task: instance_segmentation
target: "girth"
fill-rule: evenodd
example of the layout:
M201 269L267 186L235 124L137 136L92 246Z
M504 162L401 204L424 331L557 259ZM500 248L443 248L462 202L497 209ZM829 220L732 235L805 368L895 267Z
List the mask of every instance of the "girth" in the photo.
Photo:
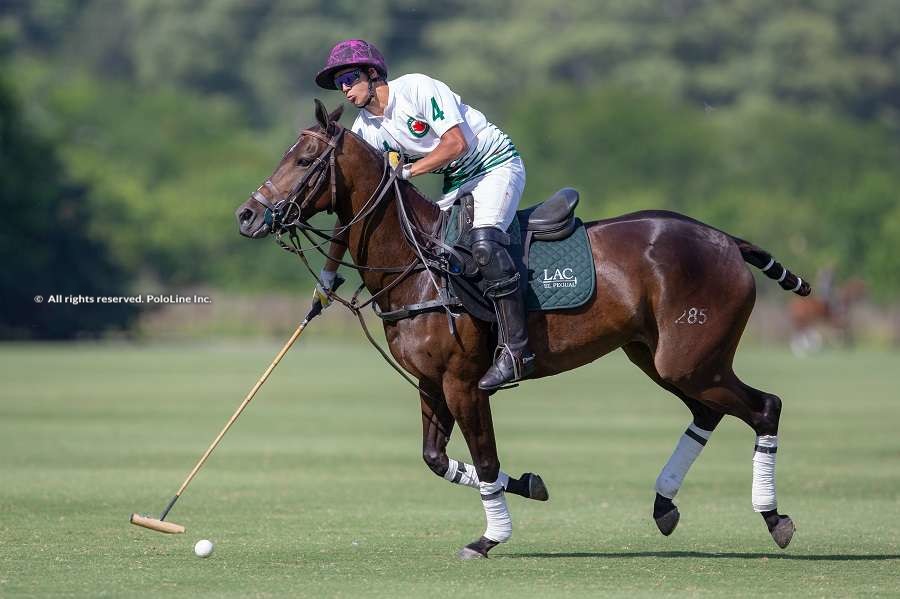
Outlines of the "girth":
M387 322L396 322L404 319L409 318L421 313L437 311L443 311L448 308L462 309L464 307L461 301L451 296L448 290L446 277L441 277L442 285L438 298L433 300L405 305L404 307L396 310L382 312L378 310L377 305L373 303L373 310L378 317ZM459 314L453 313L453 317Z

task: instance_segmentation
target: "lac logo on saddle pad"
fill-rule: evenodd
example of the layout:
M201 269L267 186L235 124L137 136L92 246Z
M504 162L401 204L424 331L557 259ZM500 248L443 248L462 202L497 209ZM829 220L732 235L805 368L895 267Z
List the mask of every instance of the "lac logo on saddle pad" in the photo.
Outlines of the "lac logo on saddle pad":
M595 286L595 273L593 257L584 225L580 219L575 219L576 226L572 234L562 240L548 241L531 240L527 262L523 257L523 239L519 222L526 223L534 207L519 212L507 231L510 235L511 243L508 249L512 257L518 264L523 280L528 282L524 286L526 309L532 311L571 309L582 306L593 297ZM460 206L457 202L452 208L445 234L445 242L453 246L459 238L459 218ZM492 308L473 311L475 316L487 319L492 315ZM458 292L462 290L459 278L454 277L450 285ZM478 308L464 299L468 309Z
M581 306L592 298L595 287L595 272L592 252L583 223L576 218L576 227L573 233L565 239L553 241L531 241L527 264L528 284L525 290L526 308L530 311L570 309ZM518 218L509 229L518 228ZM521 253L521 244L516 248Z

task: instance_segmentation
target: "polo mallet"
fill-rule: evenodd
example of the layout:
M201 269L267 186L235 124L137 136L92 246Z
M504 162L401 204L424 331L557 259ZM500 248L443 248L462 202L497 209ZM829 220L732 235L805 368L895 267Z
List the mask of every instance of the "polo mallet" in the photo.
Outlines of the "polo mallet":
M158 519L136 513L131 514L130 523L164 533L177 534L185 532L185 527L175 523L165 521L166 516L220 441L245 408L268 378L271 373L290 348L299 337L310 320L319 314L322 310L321 302L316 298L309 312L243 401L211 444L184 481L174 496L168 503ZM343 277L337 276L330 291L335 291L344 281Z

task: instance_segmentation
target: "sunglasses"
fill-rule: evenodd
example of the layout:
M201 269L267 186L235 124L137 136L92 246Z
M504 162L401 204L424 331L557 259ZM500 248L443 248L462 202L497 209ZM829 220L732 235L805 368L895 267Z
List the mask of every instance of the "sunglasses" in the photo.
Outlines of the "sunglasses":
M349 71L335 77L334 80L335 87L340 91L345 85L349 87L353 86L361 77L361 69L355 69L350 71Z

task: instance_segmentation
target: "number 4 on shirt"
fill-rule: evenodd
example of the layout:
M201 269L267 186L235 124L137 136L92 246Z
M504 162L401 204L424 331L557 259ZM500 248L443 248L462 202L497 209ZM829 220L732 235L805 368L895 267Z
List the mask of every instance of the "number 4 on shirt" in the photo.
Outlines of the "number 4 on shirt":
M431 100L432 112L432 120L444 120L444 112L440 108L434 97L433 96Z

